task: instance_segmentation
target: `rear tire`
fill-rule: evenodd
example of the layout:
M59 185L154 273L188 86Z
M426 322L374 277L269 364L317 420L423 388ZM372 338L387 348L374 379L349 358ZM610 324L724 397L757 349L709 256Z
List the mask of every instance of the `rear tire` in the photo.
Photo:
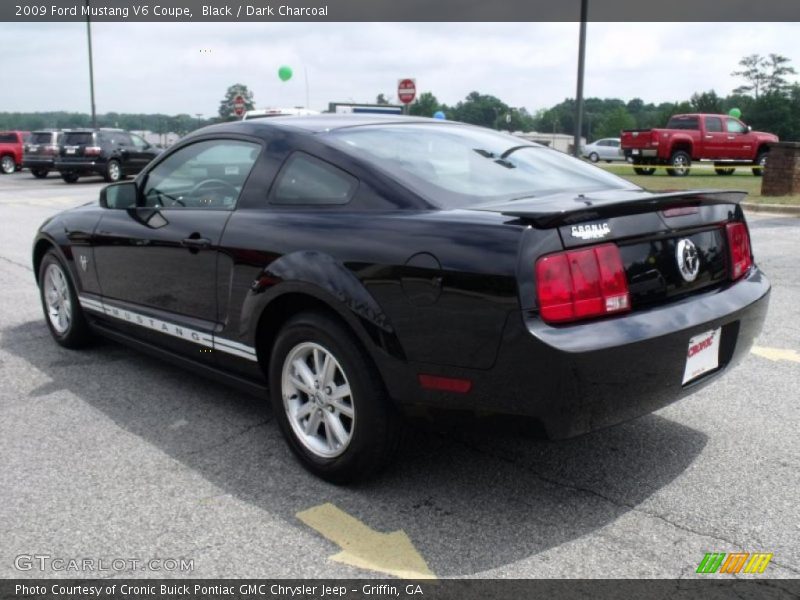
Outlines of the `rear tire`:
M669 176L684 177L690 175L691 157L687 152L680 150L673 153L668 164L672 165L666 170Z
M16 162L13 156L9 155L4 155L0 160L0 171L5 174L11 174L15 172L17 168Z
M637 175L641 175L648 176L655 174L655 167L648 167L634 166L634 171Z
M756 166L752 168L752 171L755 176L763 176L763 171L766 165L767 160L768 152L762 151L758 155L754 163Z
M35 168L37 169L31 169L32 174L35 178L42 179L46 178L49 172L47 169L39 168Z
M279 332L272 350L269 368L270 394L275 417L290 448L306 469L326 480L338 484L367 479L382 470L394 456L399 441L400 419L391 403L373 363L352 333L338 321L321 312L305 312L292 317ZM329 368L323 369L327 359Z
M120 181L122 178L122 169L120 163L116 159L112 159L108 161L104 174L104 178L106 182L112 183Z
M48 327L53 338L60 345L68 348L75 349L84 347L90 343L92 339L91 331L79 303L75 289L68 270L54 251L50 250L45 255L40 265L38 278L41 301Z
M70 184L78 182L79 177L76 173L68 172L62 172L61 177L65 182Z

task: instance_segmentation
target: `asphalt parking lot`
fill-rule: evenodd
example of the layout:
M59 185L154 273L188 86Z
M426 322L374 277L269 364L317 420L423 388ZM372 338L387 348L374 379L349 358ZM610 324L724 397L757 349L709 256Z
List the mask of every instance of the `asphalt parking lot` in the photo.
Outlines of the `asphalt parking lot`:
M241 394L107 341L77 353L52 343L44 322L30 264L30 243L40 222L57 211L95 199L102 183L97 177L69 186L53 175L40 181L26 172L0 177L0 538L0 577L82 576L149 577L381 577L389 570L380 552L403 557L410 571L440 577L534 577L691 578L706 552L765 552L774 554L764 577L800 578L800 385L800 339L799 218L764 215L750 217L755 256L774 284L769 317L756 351L739 368L692 396L638 421L565 442L537 441L506 432L485 434L478 425L467 428L417 427L408 432L395 467L377 481L354 487L334 487L307 474L289 454L265 401ZM192 559L193 571L126 568L97 573L20 567L19 555L72 559ZM345 546L350 553L331 560ZM378 535L400 531L408 537Z

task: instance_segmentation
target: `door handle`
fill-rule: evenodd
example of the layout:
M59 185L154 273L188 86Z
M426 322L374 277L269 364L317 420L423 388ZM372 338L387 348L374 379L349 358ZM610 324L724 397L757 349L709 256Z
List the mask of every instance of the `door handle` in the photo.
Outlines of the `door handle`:
M728 140L732 140L735 139L735 136L728 136L727 138Z
M713 135L706 135L705 138L708 139L713 139Z
M190 237L182 240L181 243L182 246L192 249L198 249L207 248L211 246L211 240L206 238L196 237Z

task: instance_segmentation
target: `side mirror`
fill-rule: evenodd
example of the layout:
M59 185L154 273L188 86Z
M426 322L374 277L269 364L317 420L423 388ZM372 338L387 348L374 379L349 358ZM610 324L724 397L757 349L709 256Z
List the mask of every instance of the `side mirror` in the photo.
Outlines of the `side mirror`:
M113 184L107 186L101 190L99 201L101 207L111 209L125 209L137 207L138 189L134 182L121 182Z
M747 125L746 128L748 133L752 132L752 127L749 125Z

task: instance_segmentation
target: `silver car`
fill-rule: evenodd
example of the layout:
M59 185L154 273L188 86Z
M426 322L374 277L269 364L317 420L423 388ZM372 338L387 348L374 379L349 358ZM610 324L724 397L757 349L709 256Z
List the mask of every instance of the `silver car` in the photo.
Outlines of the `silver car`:
M621 142L620 138L603 138L596 141L583 147L582 156L595 163L602 159L608 162L617 160L624 162L625 158L621 148Z

